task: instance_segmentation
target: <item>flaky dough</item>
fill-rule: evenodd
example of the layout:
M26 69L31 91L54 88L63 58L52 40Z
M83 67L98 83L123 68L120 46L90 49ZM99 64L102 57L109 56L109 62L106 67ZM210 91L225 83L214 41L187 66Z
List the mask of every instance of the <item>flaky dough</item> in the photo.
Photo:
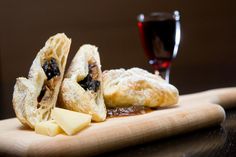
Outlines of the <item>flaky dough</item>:
M105 103L107 107L121 107L133 105L140 105L150 107L160 107L173 105L177 103L179 94L177 89L172 85L168 83L159 76L150 73L145 70L138 68L132 68L127 70L123 69L108 70L103 72L103 79L104 97Z
M53 36L48 39L44 46L38 53L34 60L29 72L28 78L20 77L16 79L16 83L14 87L13 100L13 106L17 117L24 125L28 125L32 128L39 122L51 119L51 109L55 106L59 90L61 84L68 55L71 43L71 41L64 33L60 33ZM50 60L54 58L56 62L60 72L61 73L49 80L42 67L45 63L45 62ZM41 92L43 87L46 87L42 95L39 102L39 96Z
M66 74L61 87L60 96L60 104L65 108L76 111L86 113L92 115L92 120L97 122L105 120L106 116L106 110L103 97L102 82L102 76L100 60L99 54L96 47L92 45L87 44L80 47L80 48L73 59L71 64ZM89 66L93 66L95 70L92 71L91 75L94 79L100 83L99 87L95 91L90 89L86 89L79 83L88 77L89 71Z

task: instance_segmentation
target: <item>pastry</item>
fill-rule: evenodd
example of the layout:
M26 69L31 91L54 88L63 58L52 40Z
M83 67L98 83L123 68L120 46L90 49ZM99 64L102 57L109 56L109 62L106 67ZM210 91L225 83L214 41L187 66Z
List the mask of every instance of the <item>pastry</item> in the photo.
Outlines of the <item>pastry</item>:
M172 85L171 85L164 80L158 75L151 74L145 70L138 68L132 68L127 70L123 69L119 69L106 71L103 72L103 78L104 98L106 106L111 108L116 107L123 107L127 106L138 105L150 107L161 107L173 105L177 103L179 94L177 89Z
M73 59L71 64L66 74L61 87L60 96L60 102L61 106L70 110L76 111L92 115L92 120L97 122L105 120L106 116L106 110L103 97L102 82L102 74L99 54L97 48L97 47L88 44L80 47L80 48Z
M13 99L13 106L17 117L24 125L28 125L29 127L34 128L37 123L51 119L51 111L55 106L57 99L60 87L63 77L68 54L70 49L71 41L64 33L61 33L49 38L42 49L38 53L36 57L33 62L29 72L28 78L21 77L17 78L14 88Z

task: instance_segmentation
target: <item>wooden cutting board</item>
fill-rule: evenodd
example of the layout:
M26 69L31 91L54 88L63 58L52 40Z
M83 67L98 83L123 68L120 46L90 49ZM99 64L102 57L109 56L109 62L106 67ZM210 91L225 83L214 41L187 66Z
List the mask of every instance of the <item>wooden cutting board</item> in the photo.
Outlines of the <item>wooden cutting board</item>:
M213 103L218 103L227 108L232 107L236 104L236 88L225 88L187 95L181 96L178 105L170 108L160 109L146 114L134 116L114 118L110 118L101 123L94 123L89 127L73 136L59 135L55 137L49 137L37 134L33 131L22 126L20 122L15 118L0 121L0 155L7 155L30 156L80 156L93 155L129 146L178 134L214 125L219 125L225 118L225 113L222 107Z

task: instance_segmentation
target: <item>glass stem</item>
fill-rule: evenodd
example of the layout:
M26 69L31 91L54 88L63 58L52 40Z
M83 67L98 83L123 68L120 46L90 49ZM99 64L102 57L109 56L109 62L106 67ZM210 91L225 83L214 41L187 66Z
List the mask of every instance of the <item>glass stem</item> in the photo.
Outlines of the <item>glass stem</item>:
M155 71L155 74L158 74L159 73L162 78L166 80L166 82L170 83L169 82L170 68L171 67L168 68L164 71L159 71L161 72Z

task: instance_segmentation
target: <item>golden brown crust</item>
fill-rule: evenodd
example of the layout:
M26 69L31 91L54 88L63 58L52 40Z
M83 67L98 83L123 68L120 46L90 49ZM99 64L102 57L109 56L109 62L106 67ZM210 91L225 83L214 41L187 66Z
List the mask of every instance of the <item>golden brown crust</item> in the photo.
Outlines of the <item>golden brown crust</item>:
M126 70L122 69L111 70L103 72L104 92L104 96L105 104L109 107L119 107L135 105L140 105L150 107L160 107L173 105L177 103L178 99L178 90L174 86L169 84L160 77L160 76L149 73L143 69L135 68Z
M53 36L48 39L44 46L38 53L34 60L29 72L28 79L21 77L16 79L16 83L14 87L13 100L13 106L16 114L18 118L24 125L27 125L34 129L35 124L41 121L47 120L51 118L50 115L51 109L56 105L57 97L63 76L68 54L69 52L71 41L72 40L68 39L64 33L60 33ZM53 58L54 58L60 72L60 75L57 75L50 79L46 75L42 67L44 63ZM45 92L42 97L40 101L38 101L38 98L44 85L46 85Z

